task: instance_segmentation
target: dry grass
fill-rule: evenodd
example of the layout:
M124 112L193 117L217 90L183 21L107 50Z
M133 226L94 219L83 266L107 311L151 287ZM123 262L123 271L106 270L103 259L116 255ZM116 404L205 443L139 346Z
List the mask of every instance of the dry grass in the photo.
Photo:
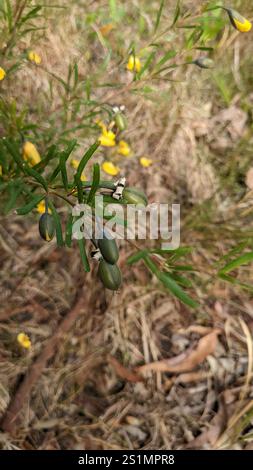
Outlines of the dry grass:
M252 347L253 307L250 293L216 279L214 265L221 254L225 254L244 228L239 216L247 223L250 214L250 201L240 205L241 196L247 191L242 181L232 191L224 183L224 157L240 155L244 152L238 144L249 132L250 124L244 104L247 96L242 86L230 105L224 105L208 72L200 73L190 68L181 84L160 85L158 102L135 96L120 96L120 100L127 105L127 113L130 124L126 136L136 155L122 164L130 185L138 184L146 190L150 201L181 202L183 210L183 243L194 246L192 261L200 273L192 277L201 305L195 314L168 295L139 264L131 270L123 264L132 247L122 244L122 263L124 283L120 293L115 295L105 292L96 280L96 274L87 277L82 271L76 249L60 250L52 244L46 246L38 239L36 222L31 218L23 220L14 215L1 220L0 239L1 272L0 347L1 363L0 412L4 414L20 381L74 304L76 296L83 285L83 308L70 331L61 338L60 344L36 383L21 412L16 435L0 434L0 443L4 449L126 449L243 448L252 446L252 438L244 435L252 433ZM51 23L38 48L48 69L64 77L69 61L78 56L81 75L87 73L85 45L88 33L79 44L80 32L77 20L82 9L104 8L106 2L98 1L85 6L80 3ZM192 348L215 327L221 330L216 349L193 370L187 370L181 373L148 372L142 381L127 380L136 367L179 355ZM24 69L20 76L25 86L22 91L34 102L37 94L48 90L48 77L41 71ZM248 53L245 40L235 35L228 38L226 30L220 41L224 49L230 44L231 56L241 50L243 65ZM19 331L26 331L32 339L32 348L27 354L16 346L16 336ZM151 155L155 165L150 169L140 169L137 156ZM104 53L103 46L96 41L93 46L94 62ZM243 73L234 61L231 74L241 83ZM252 270L244 268L241 278L252 283ZM56 89L50 108L56 109L59 104ZM109 357L115 357L124 367L121 373ZM94 292L92 304L87 301L91 288ZM85 134L80 134L80 143L88 143ZM30 111L36 120L36 107Z

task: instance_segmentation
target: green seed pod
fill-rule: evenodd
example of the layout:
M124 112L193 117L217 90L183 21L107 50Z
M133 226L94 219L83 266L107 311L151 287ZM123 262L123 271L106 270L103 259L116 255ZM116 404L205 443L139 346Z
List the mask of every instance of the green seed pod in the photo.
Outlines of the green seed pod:
M214 64L213 60L207 57L200 57L193 62L193 63L199 67L202 68L206 69L211 68L215 65Z
M39 231L40 235L44 240L49 242L53 239L55 232L55 225L54 220L52 215L46 212L40 217L39 224Z
M143 191L130 187L128 187L124 189L123 194L123 199L129 204L142 204L145 206L149 205L148 204L148 201L146 196Z
M119 252L117 244L115 240L115 239L107 239L104 233L104 238L100 239L97 241L98 247L104 259L109 263L113 265L114 264L118 261L119 256Z
M114 117L117 128L121 131L124 131L127 127L127 120L123 113L117 112Z
M99 277L103 284L107 289L115 291L118 290L121 284L122 279L120 270L116 264L113 265L108 263L104 260L101 260L99 264L98 273Z

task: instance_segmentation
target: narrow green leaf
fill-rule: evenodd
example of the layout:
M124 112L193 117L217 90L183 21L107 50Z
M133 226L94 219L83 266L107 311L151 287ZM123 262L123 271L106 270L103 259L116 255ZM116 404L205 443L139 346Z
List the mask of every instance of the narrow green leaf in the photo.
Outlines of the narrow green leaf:
M35 195L31 201L25 205L15 210L18 215L25 215L29 213L35 207L45 198L45 195Z
M159 26L161 18L162 13L164 6L164 0L161 0L160 6L158 11L155 24L154 30L155 34Z
M134 264L148 255L148 250L142 250L135 253L132 256L128 257L127 262L128 265L132 265Z
M166 273L160 272L158 276L157 277L171 293L178 298L185 304L193 308L195 308L199 305L194 300L189 297L177 283L174 279L173 279Z
M67 222L66 225L65 242L66 246L70 248L72 243L72 228L74 219L71 212L70 212L68 216Z
M85 246L85 242L83 238L79 240L78 241L79 249L82 263L84 268L85 272L89 272L90 270L90 268L88 258L86 252Z
M139 80L144 73L149 67L153 61L154 57L155 57L156 51L152 51L147 58L143 66L140 71L136 75L137 80L138 78Z
M78 73L78 65L76 62L74 65L74 90L77 87L78 83L79 76Z
M57 146L54 144L49 147L49 148L46 155L38 164L34 166L34 169L39 172L43 170L52 159L56 157L57 153Z
M74 149L77 143L77 141L78 140L74 139L70 141L66 149L60 154L60 159L63 154L64 156L63 161L64 159L65 163ZM59 162L59 163L55 169L54 170L49 179L49 182L52 183L58 175L61 170L61 162Z
M13 15L12 8L10 0L5 0L6 15L8 23L8 28L10 33L12 31L13 23Z
M42 176L42 175L32 168L27 165L25 165L25 172L30 176L34 178L45 190L46 192L48 189L47 184L45 180Z
M91 188L88 196L87 203L88 204L92 203L93 200L96 194L97 190L99 186L100 180L100 167L98 163L95 163L93 166L93 179Z
M192 282L183 276L176 274L178 273L172 272L174 273L170 273L169 276L171 278L175 281L180 285L186 288L188 288L192 287Z
M42 8L42 6L37 6L33 8L26 14L26 15L22 17L19 23L19 25L23 24L29 20L38 16L37 14Z
M101 144L98 142L93 143L91 146L86 152L82 158L77 169L76 176L77 180L80 180L82 173L86 165L92 156L99 146Z
M21 157L19 152L14 142L10 142L9 140L4 138L3 141L4 144L13 158L16 163L23 172L24 172L24 161Z
M161 272L158 267L149 257L144 257L144 261L147 266L160 282L162 282L165 287L175 296L181 300L184 303L189 306L193 308L197 307L198 304L186 294L174 279L173 280L169 274L170 273Z
M83 192L83 188L81 180L76 177L76 175L74 175L74 178L75 184L77 188L77 192L78 202L81 203L83 202L84 196Z
M250 263L253 259L253 251L248 253L247 253L226 264L220 271L219 269L219 275L223 275L228 273L237 268L243 265Z
M156 65L156 68L158 68L165 64L167 61L175 57L177 54L175 50L170 50L169 52L168 50Z
M176 6L173 20L171 25L170 28L173 28L178 20L180 15L181 10L180 5L180 0L177 0L177 2Z
M60 155L60 161L59 166L60 164L60 169L62 177L63 184L65 189L68 190L68 179L66 165L66 159L65 154L63 151Z

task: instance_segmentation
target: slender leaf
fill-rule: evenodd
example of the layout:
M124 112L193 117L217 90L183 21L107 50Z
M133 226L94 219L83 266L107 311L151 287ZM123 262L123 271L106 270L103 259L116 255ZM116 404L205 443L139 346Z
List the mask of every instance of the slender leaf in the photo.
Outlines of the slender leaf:
M175 25L180 15L181 10L180 7L180 0L177 0L177 2L175 10L174 17L172 23L170 27L173 28Z
M219 275L223 275L226 274L239 267L242 265L249 264L253 259L253 251L242 255L228 263L219 271Z
M72 213L70 212L68 216L67 222L66 225L65 242L65 243L67 247L71 247L72 241L72 231L73 223L74 219Z
M101 144L98 141L91 145L91 146L84 155L81 160L77 169L76 176L76 177L79 181L81 178L82 173L86 165L92 156L99 146Z
M68 179L66 165L66 159L65 154L63 151L60 156L60 161L59 166L60 164L60 169L62 177L63 184L65 189L67 190L68 188Z
M164 6L164 2L165 4L164 0L161 0L160 6L158 11L155 24L154 30L155 34L159 26L161 18L162 13Z
M45 195L35 195L31 201L25 205L15 210L18 215L25 215L29 213L35 207L45 198Z
M90 268L88 258L86 252L85 246L85 242L83 238L79 240L78 241L79 249L82 263L84 268L85 272L89 272L90 270Z
M148 250L142 250L135 253L127 259L127 264L131 265L137 262L142 259L148 255Z
M99 186L100 180L100 167L98 163L95 163L93 166L93 179L91 188L88 196L87 203L92 203L93 200L96 194L97 190Z

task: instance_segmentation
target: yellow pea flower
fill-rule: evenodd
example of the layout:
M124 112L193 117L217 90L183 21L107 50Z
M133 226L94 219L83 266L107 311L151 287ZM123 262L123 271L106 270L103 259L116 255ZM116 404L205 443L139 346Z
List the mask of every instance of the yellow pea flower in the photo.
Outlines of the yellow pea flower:
M107 23L109 24L106 24L100 27L99 30L102 35L103 36L105 37L109 35L109 33L113 30L115 26L111 23Z
M30 349L31 347L31 341L29 337L24 333L19 333L17 336L17 341L22 347L26 349Z
M28 60L36 64L37 65L39 65L40 64L42 60L40 56L34 51L29 51L28 54Z
M248 32L251 30L252 26L251 22L238 13L237 11L231 8L224 8L227 12L231 23L235 29L241 32Z
M140 164L144 167L146 168L152 165L153 162L152 159L147 158L145 157L141 157L140 160Z
M118 145L118 153L124 156L129 156L129 155L131 151L130 147L126 141L122 140L121 140Z
M102 168L104 172L112 176L116 176L120 171L120 169L111 162L107 161L102 164Z
M24 143L23 148L23 159L28 162L29 166L33 166L37 164L41 161L41 157L34 144L28 141Z
M38 205L36 207L37 212L41 214L45 213L46 209L45 201L43 200L41 201L40 201ZM48 213L52 213L51 209L49 207L48 209Z
M1 81L5 78L6 74L5 70L1 67L0 68L0 81Z
M141 68L141 64L140 60L137 56L131 55L130 55L128 60L127 67L128 70L134 72L140 72Z
M70 163L73 168L76 169L78 168L79 164L80 163L78 159L71 159Z
M100 142L102 146L111 147L116 145L116 144L115 140L116 136L111 130L107 130L106 127L102 132L102 133L99 138L99 142Z

